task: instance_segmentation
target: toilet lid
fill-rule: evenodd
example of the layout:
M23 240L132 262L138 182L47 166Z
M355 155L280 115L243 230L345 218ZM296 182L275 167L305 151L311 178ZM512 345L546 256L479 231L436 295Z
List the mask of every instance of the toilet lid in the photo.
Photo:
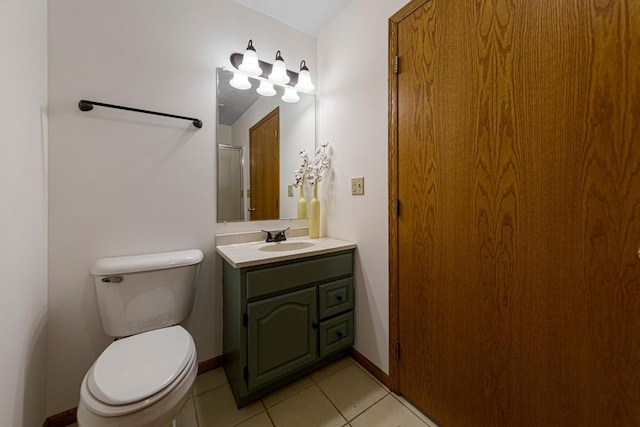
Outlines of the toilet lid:
M104 351L95 363L88 377L87 385L90 392L97 398L108 405L124 405L139 401L155 394L172 383L185 368L189 361L194 351L193 341L188 332L178 325L166 328L147 332L115 341Z

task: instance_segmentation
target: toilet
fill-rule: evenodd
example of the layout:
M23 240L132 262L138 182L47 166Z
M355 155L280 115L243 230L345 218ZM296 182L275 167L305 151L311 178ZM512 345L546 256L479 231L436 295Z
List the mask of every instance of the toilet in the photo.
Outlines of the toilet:
M79 426L100 427L104 426L137 427L152 427L168 425L174 420L188 399L197 373L197 361L195 345L191 335L178 324L191 313L195 294L195 281L203 255L198 249L162 253L105 258L95 261L90 270L94 278L102 327L106 334L117 339L101 353L82 381L77 416Z

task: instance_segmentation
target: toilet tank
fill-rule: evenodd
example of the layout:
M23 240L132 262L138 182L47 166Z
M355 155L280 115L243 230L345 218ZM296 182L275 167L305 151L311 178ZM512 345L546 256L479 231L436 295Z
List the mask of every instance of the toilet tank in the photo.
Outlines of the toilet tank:
M195 295L195 284L199 266L203 258L203 253L198 249L130 256L123 256L98 259L91 267L91 273L94 277L98 304L103 329L107 335L114 337L122 337L177 324L186 318L191 312Z

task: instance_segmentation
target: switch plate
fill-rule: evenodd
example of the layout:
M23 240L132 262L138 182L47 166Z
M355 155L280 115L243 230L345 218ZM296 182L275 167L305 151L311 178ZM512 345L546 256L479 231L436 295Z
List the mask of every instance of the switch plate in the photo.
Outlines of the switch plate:
M294 196L293 191L293 185L288 185L288 197L292 197Z
M351 185L352 195L364 195L364 177L358 177L354 178L351 178Z

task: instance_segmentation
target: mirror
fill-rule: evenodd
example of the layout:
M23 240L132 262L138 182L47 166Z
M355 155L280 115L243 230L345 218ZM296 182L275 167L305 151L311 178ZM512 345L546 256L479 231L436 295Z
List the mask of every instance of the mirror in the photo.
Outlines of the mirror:
M217 217L218 222L297 218L300 188L293 188L294 172L301 164L300 150L304 148L311 157L315 151L315 95L298 93L300 100L295 103L282 102L283 88L275 85L276 96L261 96L256 91L260 80L249 78L252 87L243 91L229 85L234 73L223 68L217 68L217 88L218 110L216 139L218 148ZM304 188L305 195L309 195L309 188Z

